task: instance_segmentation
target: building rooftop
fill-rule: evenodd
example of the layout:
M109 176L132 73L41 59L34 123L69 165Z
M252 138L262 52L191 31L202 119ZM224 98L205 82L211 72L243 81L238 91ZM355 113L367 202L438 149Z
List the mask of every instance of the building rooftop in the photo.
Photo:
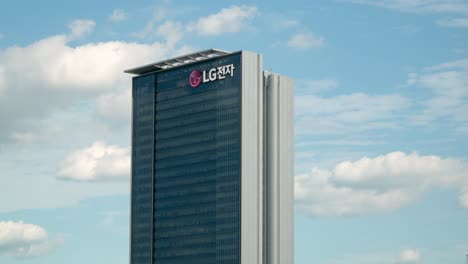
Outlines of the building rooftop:
M188 64L208 59L219 56L230 54L231 53L226 51L215 49L208 49L206 50L200 51L193 53L173 58L161 61L130 69L123 71L126 73L140 75L151 72L155 72L182 65Z

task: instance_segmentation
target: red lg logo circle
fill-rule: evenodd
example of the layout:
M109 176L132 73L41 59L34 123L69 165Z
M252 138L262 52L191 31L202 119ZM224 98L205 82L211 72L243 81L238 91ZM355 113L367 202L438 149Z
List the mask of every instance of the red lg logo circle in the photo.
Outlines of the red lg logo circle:
M199 70L195 70L191 72L189 80L190 84L193 88L195 88L201 83L202 75L201 77L201 72Z

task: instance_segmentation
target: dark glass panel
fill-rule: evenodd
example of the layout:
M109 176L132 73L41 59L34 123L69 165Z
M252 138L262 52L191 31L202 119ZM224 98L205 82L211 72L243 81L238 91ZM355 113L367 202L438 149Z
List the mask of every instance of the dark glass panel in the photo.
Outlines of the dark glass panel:
M154 97L155 99L154 75L140 77L133 79L133 106L132 139L132 193L131 216L131 264L151 264L152 238L153 231L152 227L153 213L153 169L154 151L153 147L154 141Z
M190 65L156 74L155 146L154 225L154 245L153 258L155 264L240 264L240 111L240 54ZM202 84L196 88L192 88L188 83L190 72L196 69L201 71L234 63L236 72L233 77Z

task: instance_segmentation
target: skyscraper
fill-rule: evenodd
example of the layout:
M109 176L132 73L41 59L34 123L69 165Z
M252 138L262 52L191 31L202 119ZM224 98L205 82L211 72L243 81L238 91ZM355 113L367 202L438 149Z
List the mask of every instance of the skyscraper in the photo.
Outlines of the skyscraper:
M131 215L130 240L130 264L293 264L293 84L290 78L262 71L262 55L244 51L230 53L212 49L186 55L128 70L125 72L138 75L133 78Z

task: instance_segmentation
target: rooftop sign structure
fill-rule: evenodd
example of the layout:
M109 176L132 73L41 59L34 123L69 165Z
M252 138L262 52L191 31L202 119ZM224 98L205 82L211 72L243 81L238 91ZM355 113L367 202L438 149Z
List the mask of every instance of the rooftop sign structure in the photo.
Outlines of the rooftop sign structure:
M158 62L130 69L123 71L126 73L132 74L139 75L145 74L151 72L156 72L167 69L187 64L225 55L230 54L230 52L214 49L208 49L201 51L197 52Z

